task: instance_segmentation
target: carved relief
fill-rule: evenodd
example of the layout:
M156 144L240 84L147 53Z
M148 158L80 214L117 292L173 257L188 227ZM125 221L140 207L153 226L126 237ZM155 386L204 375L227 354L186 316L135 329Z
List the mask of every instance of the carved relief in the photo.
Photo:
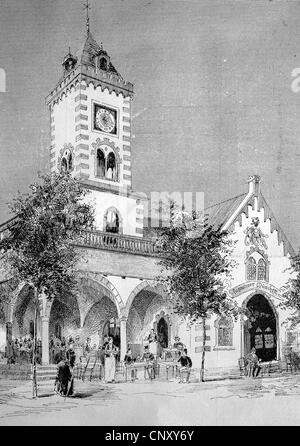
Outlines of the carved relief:
M246 234L245 239L244 241L246 246L252 246L256 248L263 249L267 249L267 245L265 239L266 238L268 238L268 235L263 234L263 233L259 227L259 219L260 218L256 217L252 219L251 226L247 227L245 231L243 232Z

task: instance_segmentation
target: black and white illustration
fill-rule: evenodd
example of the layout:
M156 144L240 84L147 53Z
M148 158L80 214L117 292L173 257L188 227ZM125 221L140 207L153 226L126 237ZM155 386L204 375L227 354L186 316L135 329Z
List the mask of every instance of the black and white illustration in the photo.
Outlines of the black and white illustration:
M300 202L299 156L300 126L300 1L240 0L0 0L0 425L157 426L240 425L300 425L298 402L300 391Z

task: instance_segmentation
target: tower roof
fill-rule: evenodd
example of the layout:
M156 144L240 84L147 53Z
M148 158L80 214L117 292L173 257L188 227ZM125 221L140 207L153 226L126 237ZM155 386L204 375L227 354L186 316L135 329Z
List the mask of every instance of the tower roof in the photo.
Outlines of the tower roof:
M107 52L103 49L102 45L103 44L99 45L94 38L90 31L87 36L85 36L84 40L77 53L78 61L83 65L88 66L95 67L96 62L96 58L100 58L102 55L108 59L107 69L106 71L113 73L121 77L121 76L115 68L111 62Z

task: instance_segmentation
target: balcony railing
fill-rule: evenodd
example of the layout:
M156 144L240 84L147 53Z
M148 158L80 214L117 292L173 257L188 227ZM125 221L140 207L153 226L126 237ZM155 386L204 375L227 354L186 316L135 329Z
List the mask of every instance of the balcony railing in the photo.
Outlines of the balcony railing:
M99 249L127 252L134 254L153 256L157 256L159 255L155 245L154 241L140 237L139 237L109 233L96 230L92 231L83 231L79 241L75 242L77 246L84 246ZM14 224L15 218L14 218L0 225L0 241L9 232L9 228Z
M82 246L86 246L98 249L112 250L115 251L128 252L134 254L154 256L158 256L159 254L155 248L155 244L153 241L138 237L125 235L116 234L98 231L85 231L82 236L82 240L75 244Z

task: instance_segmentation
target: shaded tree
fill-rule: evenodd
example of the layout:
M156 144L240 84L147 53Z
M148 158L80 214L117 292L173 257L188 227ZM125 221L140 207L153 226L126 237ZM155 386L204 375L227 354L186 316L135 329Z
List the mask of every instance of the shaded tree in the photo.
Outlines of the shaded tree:
M51 300L66 293L70 295L77 293L76 265L81 257L74 244L83 236L83 231L92 228L94 219L93 209L83 201L86 191L78 180L74 179L70 174L61 172L53 174L39 176L39 182L31 185L29 193L17 195L9 205L10 211L14 214L15 219L0 242L0 252L6 268L20 281L30 285L34 290L34 303L35 307L33 361L33 395L37 397L36 372L36 341L37 311L40 297L42 293Z
M206 321L211 314L222 315L232 315L236 317L238 313L237 307L233 300L228 297L222 281L229 276L234 264L230 257L234 242L228 237L228 233L223 231L219 228L214 228L204 221L201 215L191 214L173 209L169 227L162 229L157 241L157 248L162 257L160 262L162 269L157 281L163 284L175 302L175 311L180 315L185 317L192 323L201 320L203 329L202 357L200 375L200 380L204 382L204 374L206 343Z
M290 277L283 289L283 300L279 305L282 309L289 310L291 314L287 321L290 325L291 328L295 328L300 322L300 252L291 259L291 266L286 271L290 273Z

